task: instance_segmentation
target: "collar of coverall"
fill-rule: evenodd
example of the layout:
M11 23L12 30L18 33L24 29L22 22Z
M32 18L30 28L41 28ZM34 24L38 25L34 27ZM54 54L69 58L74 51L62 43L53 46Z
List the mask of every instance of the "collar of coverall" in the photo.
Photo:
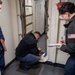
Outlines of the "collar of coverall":
M75 23L75 14L71 19L68 24L64 24L64 27L67 28L68 28L68 27L73 20Z

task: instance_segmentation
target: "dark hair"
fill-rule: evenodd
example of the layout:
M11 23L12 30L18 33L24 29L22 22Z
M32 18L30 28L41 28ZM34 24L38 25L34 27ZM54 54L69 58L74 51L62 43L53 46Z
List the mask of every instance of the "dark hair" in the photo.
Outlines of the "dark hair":
M75 7L74 3L68 2L64 2L60 9L58 9L59 13L60 14L66 14L64 13L69 12L71 14L75 12Z
M37 31L35 31L34 34L39 34L40 37L41 35L41 33Z
M0 4L4 3L0 0Z

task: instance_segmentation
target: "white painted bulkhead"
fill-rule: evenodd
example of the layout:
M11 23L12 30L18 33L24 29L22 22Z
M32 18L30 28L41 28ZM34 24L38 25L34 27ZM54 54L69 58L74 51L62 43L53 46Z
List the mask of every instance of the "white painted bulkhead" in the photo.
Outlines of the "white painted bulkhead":
M49 0L49 11L48 12L49 16L48 20L49 28L48 35L47 46L51 43L57 43L57 38L58 24L58 12L56 7L56 3L60 1L58 0ZM54 63L55 63L56 55L56 47L47 47L48 49L47 48L47 53L49 57L49 61L53 62Z
M15 1L16 0L1 0L3 1L2 8L2 12L0 14L0 25L2 29L3 33L5 37L5 42L7 49L7 51L5 53L5 64L7 64L15 58L15 49L18 43L18 31L17 27L18 28L17 26L17 22L16 19L17 21L16 16L16 12L15 8L16 10L15 6L16 8ZM13 10L13 8L14 8L14 9ZM16 33L17 33L17 34L16 35Z
M35 30L40 32L41 34L44 33L44 28L45 24L44 26L45 20L45 0L35 0L35 17L34 15L35 19Z

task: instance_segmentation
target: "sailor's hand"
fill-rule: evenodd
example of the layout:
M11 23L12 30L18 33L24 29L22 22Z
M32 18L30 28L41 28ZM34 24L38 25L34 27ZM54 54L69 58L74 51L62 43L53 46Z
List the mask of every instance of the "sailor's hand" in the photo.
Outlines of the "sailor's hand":
M41 49L39 46L38 48L39 52Z
M61 45L56 46L56 48L62 48L60 47L64 44L59 44Z
M4 51L7 51L6 47L5 46Z

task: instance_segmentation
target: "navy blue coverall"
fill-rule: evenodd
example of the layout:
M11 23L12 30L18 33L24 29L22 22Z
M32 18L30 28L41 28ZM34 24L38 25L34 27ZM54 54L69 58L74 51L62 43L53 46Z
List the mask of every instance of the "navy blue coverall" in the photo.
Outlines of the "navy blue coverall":
M4 56L4 50L0 41L0 70L3 70L5 65ZM0 28L0 39L1 39L5 40L4 36L2 32L1 27Z

